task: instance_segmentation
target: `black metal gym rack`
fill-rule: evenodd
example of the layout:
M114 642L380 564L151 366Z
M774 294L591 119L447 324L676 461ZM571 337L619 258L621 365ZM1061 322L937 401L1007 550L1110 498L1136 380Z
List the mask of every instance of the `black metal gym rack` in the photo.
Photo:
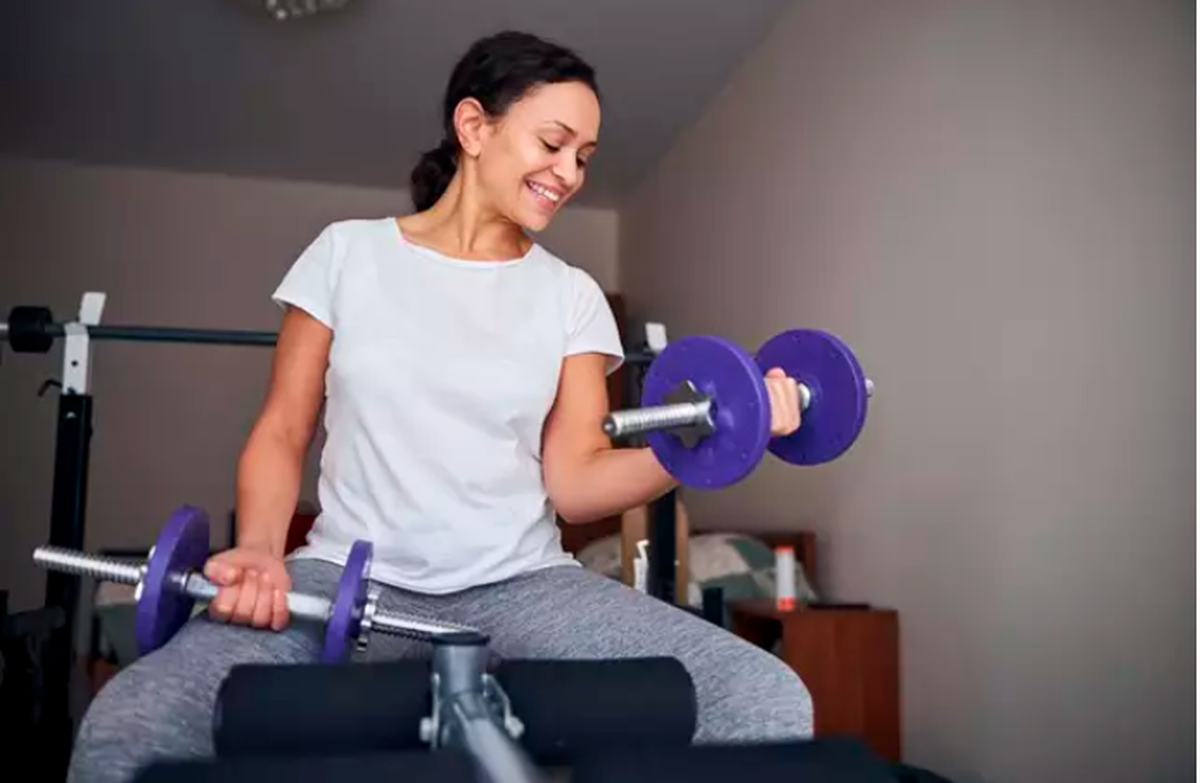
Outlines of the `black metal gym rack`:
M65 340L62 381L45 381L39 395L56 386L59 392L48 545L78 550L84 549L89 464L94 400L90 392L90 340L129 341L271 347L278 341L276 332L111 325L99 324L106 295L92 292L84 295L76 321L56 323L49 307L20 305L11 309L7 321L0 321L0 346L5 340L15 353L48 353L56 338ZM80 576L50 570L47 576L44 608L38 615L37 627L44 638L36 681L41 692L24 695L29 704L22 711L34 725L27 728L33 743L26 745L31 757L39 760L39 776L46 781L64 781L75 729L70 713L74 630L78 614ZM675 604L675 492L671 492L655 505L649 543L648 593ZM624 361L633 369L647 367L657 355L649 347L627 352Z
M271 332L100 325L105 295L89 292L83 299L77 321L56 324L49 307L14 306L6 322L0 322L0 342L6 340L15 353L48 353L55 339L65 338L62 380L46 380L38 394L56 386L59 390L48 545L82 550L84 542L94 399L90 392L90 340L112 340L260 346L274 346L277 335ZM28 749L39 759L39 776L48 781L64 780L75 728L70 713L74 631L78 613L80 577L51 570L47 576L43 616L54 619L52 623L43 622L43 644L36 674L37 692L22 695L31 704L19 711L26 720L25 732L33 743Z

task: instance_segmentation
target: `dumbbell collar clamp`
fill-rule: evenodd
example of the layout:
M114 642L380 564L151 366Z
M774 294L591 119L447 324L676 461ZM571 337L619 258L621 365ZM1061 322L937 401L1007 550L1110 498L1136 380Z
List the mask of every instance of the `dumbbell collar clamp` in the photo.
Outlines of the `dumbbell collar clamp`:
M361 653L366 652L373 627L381 596L381 590L377 588L369 588L359 624L360 628L355 641L356 650Z
M716 425L713 415L713 401L711 397L699 391L689 379L680 384L668 395L665 401L666 405L691 405L695 412L695 416L689 423L673 430L674 434L689 448L693 448L705 437L716 431Z

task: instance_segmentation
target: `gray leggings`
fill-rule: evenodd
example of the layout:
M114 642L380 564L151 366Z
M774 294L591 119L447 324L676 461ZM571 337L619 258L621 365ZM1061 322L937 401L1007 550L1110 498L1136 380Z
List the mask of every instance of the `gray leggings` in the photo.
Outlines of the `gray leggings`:
M680 659L695 681L698 709L696 742L786 739L811 737L812 707L809 693L797 675L779 659L704 620L635 591L618 582L574 565L543 569L500 583L440 596L418 594L383 586L380 608L475 626L490 635L493 650L502 658L613 658L667 655ZM216 623L202 615L191 620L165 647L132 663L108 682L88 708L74 747L69 782L128 781L142 765L155 760L206 757L213 753L211 730L216 692L229 668L245 662L311 663L321 655L320 630L310 623L294 622L281 633ZM288 563L295 591L332 596L341 569L317 560L299 560ZM429 656L427 643L377 634L371 638L367 661Z

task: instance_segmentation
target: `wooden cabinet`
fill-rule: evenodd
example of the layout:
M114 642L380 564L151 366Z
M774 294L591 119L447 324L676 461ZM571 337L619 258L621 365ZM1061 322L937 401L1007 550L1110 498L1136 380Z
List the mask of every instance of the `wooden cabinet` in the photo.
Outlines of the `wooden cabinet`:
M769 650L778 642L780 656L804 679L814 702L816 736L853 736L863 740L888 761L901 761L899 669L899 624L897 611L885 609L829 608L816 609L800 606L791 611L779 611L772 601L741 601L731 603L732 632Z

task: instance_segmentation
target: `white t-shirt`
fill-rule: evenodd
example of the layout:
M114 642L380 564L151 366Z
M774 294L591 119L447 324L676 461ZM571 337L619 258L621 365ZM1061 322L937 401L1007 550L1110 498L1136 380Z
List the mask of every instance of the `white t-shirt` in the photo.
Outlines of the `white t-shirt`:
M321 511L305 544L292 555L342 563L356 538L373 542L372 579L420 592L445 593L499 581L533 569L576 562L562 547L555 514L544 489L540 459L543 423L555 397L563 358L590 351L609 355L608 372L618 368L624 356L613 315L596 280L535 244L523 258L496 262L458 260L409 242L393 218L339 221L327 226L296 260L272 298L303 309L334 331L326 378L325 430L318 488Z

